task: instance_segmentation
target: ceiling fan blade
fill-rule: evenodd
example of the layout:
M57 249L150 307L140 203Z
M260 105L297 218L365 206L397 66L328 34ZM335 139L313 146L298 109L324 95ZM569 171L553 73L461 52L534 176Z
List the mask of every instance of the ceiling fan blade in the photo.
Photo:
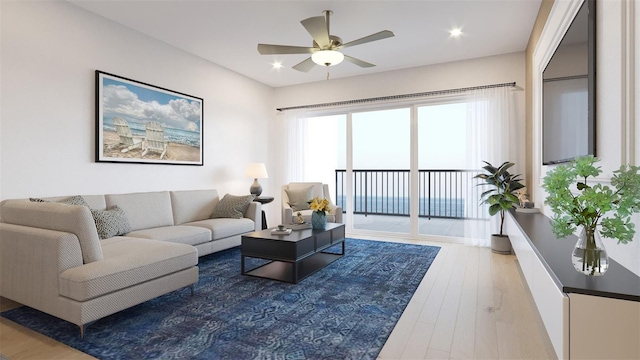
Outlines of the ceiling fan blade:
M337 47L336 50L369 42L380 40L391 37L395 36L393 32L388 30L384 30L377 33L349 42Z
M344 59L352 63L365 68L377 66L375 64L369 63L359 59L357 59L347 55L344 55Z
M326 24L325 16L319 16L315 17L311 17L301 21L301 23L309 33L317 44L322 48L327 48L330 44L329 32Z
M262 44L258 44L257 50L261 55L276 54L306 54L315 52L317 50L316 48L308 47L292 46L282 45Z
M311 58L307 58L307 59L303 61L292 67L294 69L303 72L309 72L315 65Z

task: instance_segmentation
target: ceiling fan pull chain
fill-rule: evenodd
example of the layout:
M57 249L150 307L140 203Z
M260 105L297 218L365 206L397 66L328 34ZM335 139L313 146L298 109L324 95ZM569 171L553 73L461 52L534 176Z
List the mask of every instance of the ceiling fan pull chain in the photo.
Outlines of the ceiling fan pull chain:
M329 70L327 70L327 75L326 80L329 80L329 76L330 76Z

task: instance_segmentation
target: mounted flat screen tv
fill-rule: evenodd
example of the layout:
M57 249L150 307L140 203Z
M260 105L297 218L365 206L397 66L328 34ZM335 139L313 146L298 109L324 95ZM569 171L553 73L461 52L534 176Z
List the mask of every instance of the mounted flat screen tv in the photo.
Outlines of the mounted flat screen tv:
M543 135L543 164L547 165L567 162L584 155L595 155L596 148L595 115L595 0L585 0L543 72L543 123L542 127Z

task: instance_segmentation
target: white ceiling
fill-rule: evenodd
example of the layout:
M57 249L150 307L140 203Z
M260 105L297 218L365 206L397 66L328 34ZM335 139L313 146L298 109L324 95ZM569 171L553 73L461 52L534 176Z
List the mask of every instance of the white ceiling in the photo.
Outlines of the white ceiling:
M331 78L339 78L515 52L525 51L541 0L502 0L344 1L315 1L309 0L287 1L217 1L139 0L135 1L95 0L68 0L73 4L265 84L275 87L325 80L327 68L317 66L308 73L303 73L290 68L305 59L308 55L260 55L257 51L257 43L310 46L313 40L300 23L303 19L322 15L322 10L331 9L334 13L331 18L331 34L341 37L345 43L382 30L392 30L395 37L343 49L345 54L376 64L373 68L363 69L347 61L329 68ZM459 26L464 34L459 38L451 38L448 31ZM277 60L284 66L276 71L271 64Z

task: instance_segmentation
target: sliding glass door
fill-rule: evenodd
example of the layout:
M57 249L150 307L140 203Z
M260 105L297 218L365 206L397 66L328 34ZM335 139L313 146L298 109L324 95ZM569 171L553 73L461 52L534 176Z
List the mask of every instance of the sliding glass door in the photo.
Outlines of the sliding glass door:
M485 209L479 207L479 196L483 189L476 186L479 163L476 151L478 137L475 132L478 125L469 114L473 105L461 98L401 107L367 111L352 111L337 115L306 118L304 181L321 181L330 185L332 200L343 209L348 231L357 232L379 232L403 234L413 237L431 236L459 238L482 238L486 232L487 218Z
M411 233L410 221L411 181L410 165L411 153L410 138L411 108L406 108L351 113L352 132L352 173L353 229L402 233Z
M485 214L479 206L479 196L483 189L476 186L477 180L472 178L478 173L474 157L470 155L473 151L470 139L470 130L468 126L468 104L463 101L421 106L417 108L417 136L419 199L419 221L418 231L419 235L425 235L455 237L468 237L483 236L487 222L485 218Z

